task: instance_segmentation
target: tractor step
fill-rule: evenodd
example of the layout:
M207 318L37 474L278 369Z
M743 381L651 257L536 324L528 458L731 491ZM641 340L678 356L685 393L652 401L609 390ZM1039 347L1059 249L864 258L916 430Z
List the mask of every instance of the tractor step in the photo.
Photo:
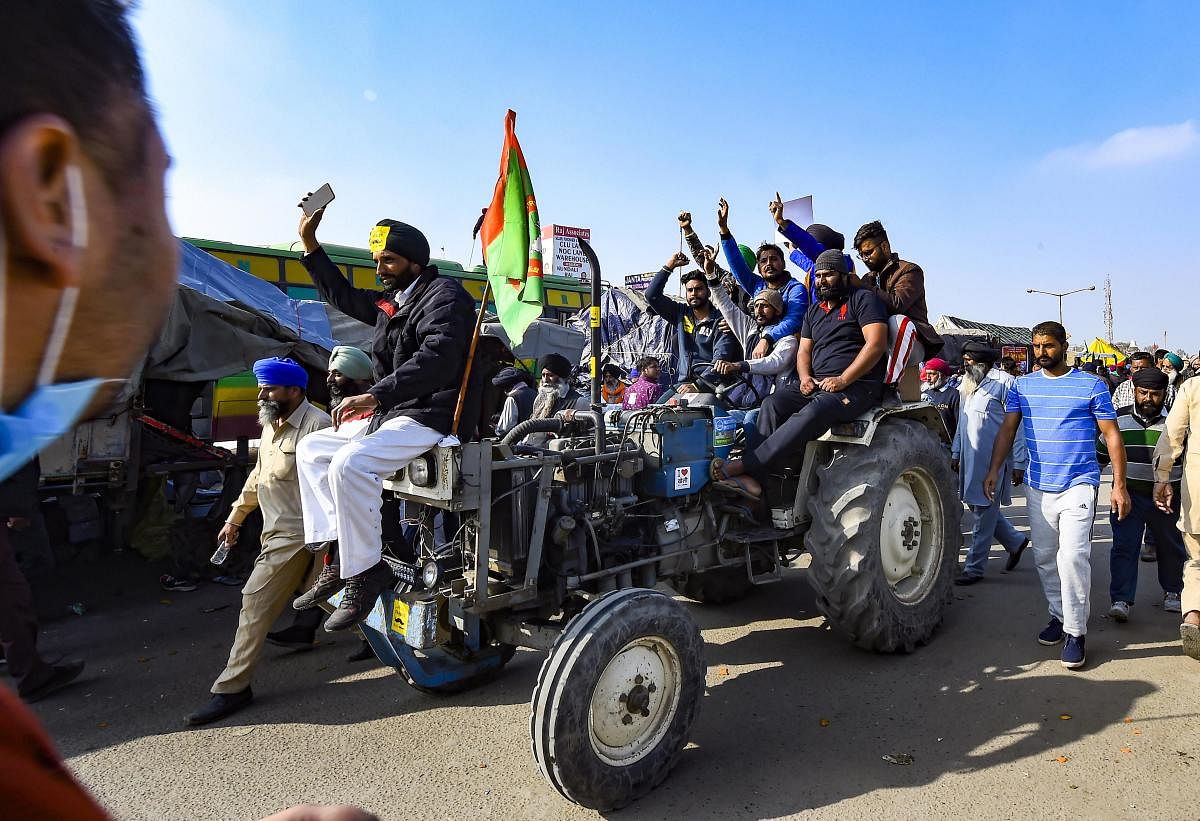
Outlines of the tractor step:
M726 540L746 545L759 543L774 542L791 537L795 533L794 529L779 529L772 527L756 527L758 528L730 529L723 535Z

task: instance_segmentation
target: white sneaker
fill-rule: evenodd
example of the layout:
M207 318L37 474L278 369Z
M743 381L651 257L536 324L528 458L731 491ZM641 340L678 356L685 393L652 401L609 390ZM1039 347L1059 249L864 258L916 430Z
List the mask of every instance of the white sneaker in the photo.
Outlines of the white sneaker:
M1119 623L1125 623L1128 619L1131 607L1129 603L1122 601L1116 601L1111 606L1109 612L1109 616L1115 621Z
M1164 596L1163 603L1163 611L1173 613L1182 613L1181 599L1180 594L1167 592Z

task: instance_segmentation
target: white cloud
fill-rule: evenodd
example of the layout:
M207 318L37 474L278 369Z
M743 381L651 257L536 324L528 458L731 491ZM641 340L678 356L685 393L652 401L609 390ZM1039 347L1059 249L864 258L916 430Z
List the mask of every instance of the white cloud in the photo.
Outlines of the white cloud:
M378 95L376 91L372 89L367 89L363 91L363 96L366 101L370 102L374 102L378 100Z
M1047 165L1077 167L1089 169L1123 168L1141 166L1172 159L1185 155L1200 141L1200 134L1192 120L1173 125L1136 127L1117 132L1100 143L1086 143L1055 150L1046 156L1043 163Z

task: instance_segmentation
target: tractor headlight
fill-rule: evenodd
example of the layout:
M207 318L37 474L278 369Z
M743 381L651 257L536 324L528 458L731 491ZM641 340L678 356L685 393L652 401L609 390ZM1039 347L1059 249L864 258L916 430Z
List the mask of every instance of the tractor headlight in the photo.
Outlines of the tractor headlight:
M408 473L410 481L416 486L427 487L431 486L435 484L436 476L436 470L432 461L428 456L421 456L409 463L408 468Z

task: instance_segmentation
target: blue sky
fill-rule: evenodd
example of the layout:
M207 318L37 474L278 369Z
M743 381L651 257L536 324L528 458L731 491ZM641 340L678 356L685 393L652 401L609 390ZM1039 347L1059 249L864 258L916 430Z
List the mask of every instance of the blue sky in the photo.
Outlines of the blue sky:
M328 180L339 196L326 215L322 239L363 247L370 225L386 215L423 228L436 254L467 262L472 225L495 185L505 109L513 108L544 222L590 227L606 279L657 269L679 244L675 213L691 209L702 237L715 237L715 201L728 197L734 234L751 246L770 236L769 198L814 195L815 217L848 235L872 218L884 221L896 251L925 268L930 312L1024 326L1056 315L1056 301L1025 289L1063 291L1095 284L1098 290L1065 299L1065 319L1075 341L1103 334L1103 277L1112 276L1117 338L1200 349L1196 318L1200 219L1200 3L603 3L454 3L144 0L135 15L164 131L173 156L170 209L177 234L256 244L294 240L299 196Z

